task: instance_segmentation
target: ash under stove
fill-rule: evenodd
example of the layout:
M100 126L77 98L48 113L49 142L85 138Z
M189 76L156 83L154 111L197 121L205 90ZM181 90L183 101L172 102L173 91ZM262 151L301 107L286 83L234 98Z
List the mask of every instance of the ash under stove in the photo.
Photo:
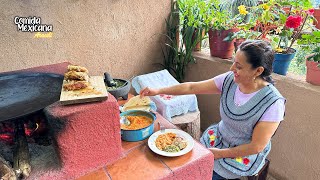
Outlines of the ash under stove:
M50 171L62 168L61 167L58 154L56 152L50 131L46 118L42 111L12 121L0 122L0 180L13 179L36 179L38 174L45 171Z

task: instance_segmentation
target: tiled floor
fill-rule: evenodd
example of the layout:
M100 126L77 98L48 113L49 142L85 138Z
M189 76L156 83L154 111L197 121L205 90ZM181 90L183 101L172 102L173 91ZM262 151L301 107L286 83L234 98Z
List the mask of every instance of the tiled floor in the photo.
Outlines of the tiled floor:
M90 173L77 179L78 180L108 180L110 179L107 173L104 168L102 168L98 170Z

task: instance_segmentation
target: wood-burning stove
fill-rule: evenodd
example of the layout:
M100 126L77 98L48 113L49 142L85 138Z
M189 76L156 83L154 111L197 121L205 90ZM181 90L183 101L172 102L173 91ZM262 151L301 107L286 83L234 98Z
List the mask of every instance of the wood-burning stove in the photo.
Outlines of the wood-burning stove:
M49 146L52 144L52 140L48 126L45 116L42 111L11 121L0 122L0 142L1 146L0 155L0 159L2 159L2 170L0 167L0 179L3 176L7 178L16 179L25 178L29 176L32 170L31 165L31 159L29 149L33 152L38 150L36 148L40 146ZM29 144L36 144L31 146L29 148Z

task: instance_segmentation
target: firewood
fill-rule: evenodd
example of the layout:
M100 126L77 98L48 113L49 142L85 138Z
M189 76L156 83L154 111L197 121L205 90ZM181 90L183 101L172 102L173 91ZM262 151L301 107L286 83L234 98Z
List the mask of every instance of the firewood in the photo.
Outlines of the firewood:
M18 177L20 177L25 178L29 176L31 172L30 160L30 156L29 151L28 144L24 129L24 125L22 120L18 120L17 119L15 131L16 129L15 136L15 147L13 153L14 160L13 167Z
M0 155L0 180L17 180L17 178L13 169L7 161Z

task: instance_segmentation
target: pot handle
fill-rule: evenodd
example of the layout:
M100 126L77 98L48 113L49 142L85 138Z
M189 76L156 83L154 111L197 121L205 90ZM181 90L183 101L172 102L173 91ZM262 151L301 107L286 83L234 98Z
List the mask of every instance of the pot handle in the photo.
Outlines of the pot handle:
M154 119L156 119L156 115L155 112L151 111L149 111L152 116L154 116Z

